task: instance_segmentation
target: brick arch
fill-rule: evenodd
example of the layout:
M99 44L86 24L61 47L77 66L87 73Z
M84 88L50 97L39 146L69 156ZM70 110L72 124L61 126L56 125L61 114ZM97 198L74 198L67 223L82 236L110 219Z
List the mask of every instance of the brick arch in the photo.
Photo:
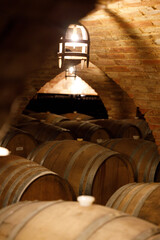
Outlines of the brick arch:
M89 68L84 68L82 71L79 66L77 73L77 75L83 79L86 82L97 92L101 99L107 111L109 116L117 119L128 118L132 118L137 115L136 114L136 106L133 101L123 89L94 64L90 62L89 64Z
M95 65L90 62L89 64L89 68L85 68L81 70L80 64L77 68L77 75L80 77L97 92L103 103L107 111L109 116L117 119L128 118L133 118L136 114L136 106L133 101L123 89L115 82L111 79L101 70ZM19 107L16 113L16 116L23 111L29 102L32 98L40 89L43 86L48 82L54 80L56 83L64 78L64 72L58 68L58 62L56 52L54 55L51 50L51 53L44 63L41 68L30 75L29 76L26 82L26 90L23 94L19 99Z
M119 119L124 118L132 118L137 115L136 114L136 106L133 101L122 88L111 79L105 75L103 71L102 71L96 66L90 62L89 64L89 68L87 68L81 69L81 65L77 66L77 76L78 76L96 91L101 99L107 111L109 116L115 118ZM47 82L51 81L53 85L62 80L65 76L64 77L64 72L59 73L60 70L59 70L57 66L56 70L52 76L55 76L50 80L46 81L45 82L44 84L40 86L40 82L43 83L42 81L37 81L38 85L37 84L37 89L38 89L43 86L44 91L45 91L45 83ZM47 79L51 75L47 74L49 75L45 77L45 81ZM57 57L55 60L57 63ZM56 72L57 74L55 77Z

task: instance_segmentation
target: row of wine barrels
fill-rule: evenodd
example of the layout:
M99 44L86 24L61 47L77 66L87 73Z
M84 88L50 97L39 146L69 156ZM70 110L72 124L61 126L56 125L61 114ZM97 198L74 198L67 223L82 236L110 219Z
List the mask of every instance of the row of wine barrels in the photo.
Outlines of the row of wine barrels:
M93 119L93 117L86 114L81 113L77 113L75 110L74 112L61 114L61 115L53 113L47 112L32 112L28 113L29 116L40 120L44 120L53 124L55 124L55 123L67 120L76 120L77 118L86 121L84 120L89 120Z
M124 122L119 120L111 119L93 119L95 120L90 120L90 122L98 125L104 128L108 133L111 139L112 138L133 138L133 136L138 136L139 138L143 137L141 136L141 132L137 126L133 124Z
M74 139L81 138L82 138L86 141L95 142L101 141L107 139L109 139L109 135L107 131L103 128L102 127L92 123L86 121L70 120L69 121L65 121L57 123L58 126L65 128L70 130Z
M79 113L75 111L72 113L66 113L61 115L71 120L73 120L80 119L84 121L93 119L95 118L86 114L80 113Z
M114 151L116 151L127 156L134 170L135 174L135 181L140 182L152 182L154 181L159 182L160 180L160 158L158 150L156 145L154 142L143 140L145 139L138 139L138 140L122 138L116 139L110 139L100 143L101 145Z
M36 121L38 122L29 122L20 126L20 130L21 129L29 133L34 136L35 139L40 143L47 141L58 140L69 139L73 139L72 135L70 131L71 130L65 129L63 128L58 126L52 125L48 123L44 123L40 122Z
M93 195L96 199L96 203L105 204L110 197L119 187L124 185L130 182L134 182L134 177L133 170L129 162L123 155L119 153L105 148L97 144L83 141L81 142L74 140L64 140L60 141L54 141L46 142L40 145L32 151L28 157L29 160L34 161L44 166L49 169L57 172L64 179L68 180L76 194L76 196L84 194L87 195Z
M27 157L28 155L38 144L34 137L30 134L26 132L16 128L12 127L11 126L9 130L6 134L1 140L0 142L0 146L7 148L13 154L24 157Z
M144 219L160 226L160 183L132 183L125 185L116 191L107 202L106 206L119 210L137 217Z
M43 240L41 239L49 240L53 239L60 240L100 240L104 239L113 240L160 240L160 228L155 225L148 222L113 209L94 204L88 207L79 206L79 203L66 201L52 201L48 202L44 201L27 201L25 202L20 202L6 207L0 211L0 239L7 240L26 240L30 239Z
M31 200L59 200L57 199L71 200L75 199L75 195L73 190L69 183L57 174L39 165L19 156L9 155L10 156L0 157L0 208L4 207L10 204L12 204L18 201Z

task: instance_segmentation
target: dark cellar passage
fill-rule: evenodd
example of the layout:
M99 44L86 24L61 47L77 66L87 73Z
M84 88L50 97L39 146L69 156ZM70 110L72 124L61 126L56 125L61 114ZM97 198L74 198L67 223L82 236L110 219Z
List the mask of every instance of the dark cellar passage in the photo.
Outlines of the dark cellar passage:
M106 110L99 96L89 95L78 95L58 94L46 94L38 93L29 103L26 108L26 109L31 110L37 112L46 112L48 111L52 113L58 114L62 114L64 113L77 111L77 112L89 115L94 117L95 118L108 118L108 115Z

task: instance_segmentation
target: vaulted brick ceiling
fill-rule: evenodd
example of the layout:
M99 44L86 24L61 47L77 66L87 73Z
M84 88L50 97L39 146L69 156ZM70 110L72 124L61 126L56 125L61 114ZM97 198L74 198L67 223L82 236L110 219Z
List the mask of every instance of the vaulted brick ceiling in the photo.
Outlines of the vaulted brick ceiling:
M12 71L16 68L10 64L8 71L1 58L2 65L4 69L3 75L7 78L11 77L15 80L26 79L24 92L19 101L21 101L19 112L23 109L32 97L44 84L60 74L57 63L57 47L58 39L68 23L78 20L88 29L90 36L91 43L90 56L91 67L80 72L79 76L94 88L99 94L111 116L118 118L135 116L135 107L139 107L142 113L144 113L149 125L152 130L158 146L160 146L160 82L160 5L159 0L154 0L150 1L146 0L99 0L94 7L94 1L79 1L79 5L75 7L75 13L78 7L82 9L81 14L70 17L69 10L64 18L65 13L61 10L63 14L59 24L55 20L60 21L57 13L54 18L51 13L56 12L58 5L54 8L51 3L47 6L52 6L48 20L51 24L45 23L30 31L24 33L30 36L26 50L26 61L22 61L21 54L16 55L16 48L9 59L6 52L3 53L7 55L5 62L17 64L16 70L19 66L21 71ZM13 53L17 61L12 61ZM42 23L44 14L40 13ZM36 28L36 34L31 35ZM65 2L61 1L61 8ZM23 36L19 38L23 43ZM28 73L32 70L32 75ZM45 60L42 65L42 59ZM43 36L47 36L47 42L45 37ZM40 41L37 40L40 36Z

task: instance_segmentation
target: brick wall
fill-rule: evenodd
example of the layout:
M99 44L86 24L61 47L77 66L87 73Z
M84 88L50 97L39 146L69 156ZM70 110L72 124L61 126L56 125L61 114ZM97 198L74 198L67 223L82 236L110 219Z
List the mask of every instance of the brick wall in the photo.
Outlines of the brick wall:
M92 86L98 94L103 102L106 109L107 109L109 117L112 117L117 119L128 118L132 118L136 116L136 107L133 101L124 90L101 70L95 65L91 63L90 62L89 67L90 68L84 68L82 71L79 67L79 71L77 73L81 78L85 80L88 84Z
M134 101L137 107L139 107L142 113L144 113L156 140L156 142L160 147L160 101L160 50L160 1L155 1L139 0L135 1L131 0L123 0L121 1L99 1L100 5L93 12L83 19L81 21L89 31L91 42L91 50L90 61L94 64L121 87Z

